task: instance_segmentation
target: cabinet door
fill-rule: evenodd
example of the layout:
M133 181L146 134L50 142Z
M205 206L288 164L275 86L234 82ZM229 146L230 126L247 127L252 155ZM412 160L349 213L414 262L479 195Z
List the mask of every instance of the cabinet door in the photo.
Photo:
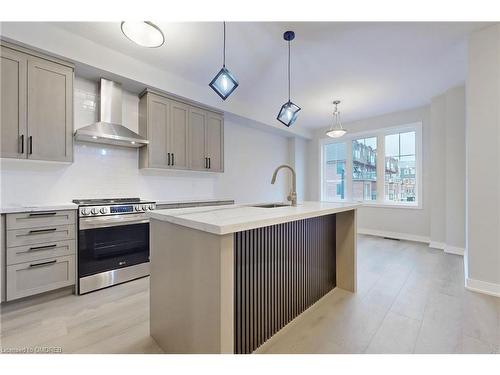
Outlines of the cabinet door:
M26 158L27 152L26 146L27 142L26 119L26 99L27 59L27 55L5 47L1 45L1 77L0 81L1 89L1 127L0 131L1 135L0 148L1 152L0 157L17 158Z
M28 158L32 159L56 161L72 161L73 157L72 143L73 123L73 69L50 61L30 56L28 60L28 80L27 84L28 106L27 124L28 132Z
M190 107L189 114L189 147L190 169L197 170L206 170L206 162L205 141L206 125L207 117L206 112L195 107Z
M185 169L188 168L188 130L189 106L173 101L171 103L171 119L169 124L170 132L170 145L169 149L171 150L173 160L172 161L173 168Z
M149 158L149 167L156 168L164 168L168 166L168 142L168 126L170 111L170 101L167 99L153 94L149 94L148 113L148 138L150 142L148 146Z
M217 113L208 112L207 118L206 137L206 142L207 156L209 159L209 167L211 171L222 172L223 170L223 117Z

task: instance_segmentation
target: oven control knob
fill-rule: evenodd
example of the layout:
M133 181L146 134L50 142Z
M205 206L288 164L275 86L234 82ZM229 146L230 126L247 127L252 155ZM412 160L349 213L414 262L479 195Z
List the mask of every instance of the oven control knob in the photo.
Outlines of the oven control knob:
M106 207L104 207L100 209L100 213L102 214L106 214L108 211Z
M148 209L148 205L142 205L142 209L143 211L147 211Z
M149 210L154 210L155 208L154 204L150 204L149 206Z
M89 215L90 214L90 210L87 208L82 208L81 210L81 214L85 216Z
M91 213L95 215L99 213L99 209L95 207L91 209Z
M141 211L142 210L140 205L136 205L135 208L136 211Z

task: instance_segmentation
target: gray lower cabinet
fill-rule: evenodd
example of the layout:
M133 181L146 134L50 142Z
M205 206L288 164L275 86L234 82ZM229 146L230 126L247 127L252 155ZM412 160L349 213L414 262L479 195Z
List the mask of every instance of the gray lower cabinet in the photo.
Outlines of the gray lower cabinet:
M139 105L139 133L148 139L150 143L139 150L139 168L158 168L223 172L223 134L224 122L222 114L202 108L152 90L148 89L142 93Z
M76 278L76 212L72 209L62 211L54 211L27 213L19 213L7 214L5 222L6 244L5 254L6 272L6 300L9 301L75 284Z
M7 291L6 293L8 301L48 291L75 284L76 267L75 260L75 255L65 256L66 257L48 258L43 260L7 266Z
M1 40L1 79L0 83L1 97L1 157L70 162L73 160L72 134L73 130L73 91L74 69L72 64L5 42Z

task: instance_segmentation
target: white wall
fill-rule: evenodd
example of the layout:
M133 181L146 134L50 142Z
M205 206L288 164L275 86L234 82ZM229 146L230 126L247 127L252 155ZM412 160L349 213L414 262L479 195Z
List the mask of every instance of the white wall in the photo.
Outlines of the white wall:
M466 179L465 136L465 87L461 86L450 90L446 93L446 171L446 240L445 251L454 252L463 254L465 247L465 183ZM430 225L434 225L433 218Z
M432 99L431 108L431 182L431 220L430 225L431 245L449 252L463 254L465 247L465 86L460 86L451 89Z
M466 85L467 89L466 146L467 173L466 182L467 210L466 257L467 263L466 274L468 287L473 288L500 296L500 105L500 25L496 24L485 29L476 32L471 36L469 46L468 71Z
M247 122L229 117L225 122L224 142L225 146L225 172L216 176L214 190L214 196L232 198L241 203L269 201L283 201L286 197L288 190L289 174L280 172L275 185L271 185L271 176L278 165L288 163L289 156L288 149L288 139L280 135L253 127Z
M143 198L158 200L182 200L216 198L227 198L239 201L262 201L281 200L288 189L287 179L282 176L275 186L270 185L270 179L275 166L288 161L287 137L249 126L241 118L225 121L225 174L155 170L138 170L138 150L110 146L75 143L74 163L70 164L1 159L1 206L57 203L68 202L75 198L139 196ZM96 104L98 97L98 84L78 77L75 81L75 129L97 121ZM136 132L138 127L138 96L124 92L123 105L123 124Z
M343 125L349 132L353 133L376 129L408 124L416 122L422 122L422 141L423 145L422 174L422 209L370 207L359 208L358 223L358 228L380 232L405 234L409 237L426 241L430 236L430 167L431 163L430 152L430 107L426 106L405 111L392 113L349 123ZM317 132L315 139L310 141L308 165L309 173L307 177L310 188L310 198L316 200L320 200L320 180L319 139L324 137L324 129Z
M432 99L430 110L431 121L430 134L431 132L430 145L430 150L432 157L431 169L430 200L430 216L432 219L432 225L430 225L430 234L431 246L444 249L446 241L446 176L445 172L446 156L446 95L441 95Z
M293 167L296 173L296 183L297 201L303 201L308 199L307 167L308 155L308 141L302 138L292 137L288 139L289 156L289 160L288 164Z

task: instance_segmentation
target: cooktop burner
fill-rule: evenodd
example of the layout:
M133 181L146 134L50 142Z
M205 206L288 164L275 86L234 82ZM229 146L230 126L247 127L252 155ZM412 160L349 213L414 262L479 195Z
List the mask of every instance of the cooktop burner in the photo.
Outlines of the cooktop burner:
M81 205L108 205L113 204L134 203L139 203L143 201L139 198L110 198L108 199L76 199L72 201L73 203Z

